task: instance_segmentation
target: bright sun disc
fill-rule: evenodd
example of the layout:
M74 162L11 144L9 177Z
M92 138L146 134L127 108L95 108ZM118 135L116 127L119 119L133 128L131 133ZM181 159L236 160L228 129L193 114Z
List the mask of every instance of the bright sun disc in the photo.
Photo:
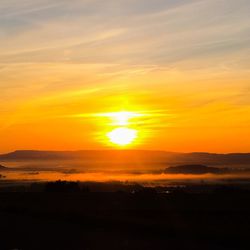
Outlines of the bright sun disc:
M120 146L125 146L132 143L136 138L137 136L137 132L136 130L122 127L123 128L117 128L107 134L108 137L111 142Z

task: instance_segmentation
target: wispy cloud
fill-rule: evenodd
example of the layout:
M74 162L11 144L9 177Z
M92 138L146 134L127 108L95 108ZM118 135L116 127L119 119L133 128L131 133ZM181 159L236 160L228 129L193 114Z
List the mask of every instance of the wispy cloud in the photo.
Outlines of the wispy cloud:
M236 2L231 0L211 1L146 1L76 1L26 1L24 5L20 6L20 2L5 3L2 8L2 12L11 14L15 13L15 18L9 19L5 15L1 16L2 39L1 43L2 51L1 62L44 62L67 61L78 63L102 62L129 63L146 64L144 63L163 65L174 64L191 59L198 64L202 58L217 58L221 56L240 52L244 58L244 51L249 48L249 15L250 5L248 1L241 0ZM8 30L14 31L8 34ZM42 13L37 15L37 11Z
M39 120L38 114L42 114L46 117L65 117L86 111L101 112L113 105L120 106L130 103L135 106L141 106L151 110L168 110L173 117L162 118L152 121L148 121L147 125L162 130L172 124L175 128L215 126L211 121L218 119L220 125L237 127L248 121L245 114L249 114L249 95L250 63L249 59L250 47L250 0L106 0L2 0L0 6L0 99L1 124L18 124L27 121L35 122ZM221 117L225 117L226 124Z

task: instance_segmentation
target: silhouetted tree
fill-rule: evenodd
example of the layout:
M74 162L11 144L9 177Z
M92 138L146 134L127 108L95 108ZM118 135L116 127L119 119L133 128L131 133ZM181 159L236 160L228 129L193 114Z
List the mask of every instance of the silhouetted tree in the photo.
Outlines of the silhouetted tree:
M78 183L76 182L72 182L57 180L59 181L53 182L48 182L45 187L45 192L80 192L81 190Z

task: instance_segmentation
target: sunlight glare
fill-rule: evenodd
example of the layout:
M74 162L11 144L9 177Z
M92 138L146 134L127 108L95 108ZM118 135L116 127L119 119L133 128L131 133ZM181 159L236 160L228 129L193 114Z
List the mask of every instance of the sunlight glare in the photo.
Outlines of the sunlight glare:
M121 128L117 128L108 133L107 136L111 142L117 145L121 146L125 146L131 144L137 137L137 130L124 127L119 127Z
M113 112L101 114L98 115L101 116L107 117L112 119L113 123L113 125L122 126L126 126L130 124L132 122L129 122L130 119L140 117L143 115L135 112L123 111L119 111L121 112Z

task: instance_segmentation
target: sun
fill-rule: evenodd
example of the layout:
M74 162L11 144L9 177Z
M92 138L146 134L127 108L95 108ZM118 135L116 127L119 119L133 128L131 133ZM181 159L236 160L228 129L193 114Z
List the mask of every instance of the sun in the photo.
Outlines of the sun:
M140 125L142 117L146 115L141 112L130 111L122 110L123 111L115 112L97 113L93 115L97 118L97 123L102 124L103 130L98 137L98 141L99 140L110 146L112 143L112 146L125 147L129 146L137 141L141 142L141 138L142 132L138 125L139 123Z
M120 127L118 128L117 128L108 133L107 136L112 143L117 145L120 146L126 146L132 143L137 137L137 130L129 128L124 127Z

